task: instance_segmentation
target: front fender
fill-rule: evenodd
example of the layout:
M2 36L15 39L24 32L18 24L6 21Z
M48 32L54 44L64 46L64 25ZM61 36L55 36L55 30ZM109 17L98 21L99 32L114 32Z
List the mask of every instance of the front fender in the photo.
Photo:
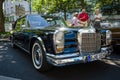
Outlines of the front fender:
M31 38L30 45L30 54L32 51L32 46L36 40L39 41L42 48L44 52L45 53L46 53L46 49L43 41L41 37L33 36L35 37Z

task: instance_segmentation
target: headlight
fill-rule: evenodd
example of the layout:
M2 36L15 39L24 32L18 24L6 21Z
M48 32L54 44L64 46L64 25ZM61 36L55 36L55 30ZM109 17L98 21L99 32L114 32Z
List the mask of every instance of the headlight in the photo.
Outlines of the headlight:
M55 48L55 52L57 53L60 53L64 51L64 32L60 31L56 31L54 35L54 42L55 46L54 44Z
M80 32L78 32L77 37L79 45L81 45L81 38L82 40Z
M106 33L106 45L110 45L112 40L112 32L109 30L107 30Z

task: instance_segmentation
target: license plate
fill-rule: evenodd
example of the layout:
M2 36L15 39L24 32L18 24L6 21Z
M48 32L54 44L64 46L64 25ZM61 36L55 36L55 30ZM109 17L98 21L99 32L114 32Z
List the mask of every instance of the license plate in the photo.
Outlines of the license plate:
M97 60L102 60L100 59L105 57L105 54L96 54L94 55L87 55L86 59L88 63L89 62Z
M92 61L99 60L101 59L101 55L100 57L101 54L94 54L96 55L92 55Z
M88 55L87 58L88 63L89 62L92 61L91 55Z

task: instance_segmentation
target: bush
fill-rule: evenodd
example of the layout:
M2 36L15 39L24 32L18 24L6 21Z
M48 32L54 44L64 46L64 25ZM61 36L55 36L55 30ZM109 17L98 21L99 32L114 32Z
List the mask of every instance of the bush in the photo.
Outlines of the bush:
M9 38L11 34L10 32L0 32L0 38Z

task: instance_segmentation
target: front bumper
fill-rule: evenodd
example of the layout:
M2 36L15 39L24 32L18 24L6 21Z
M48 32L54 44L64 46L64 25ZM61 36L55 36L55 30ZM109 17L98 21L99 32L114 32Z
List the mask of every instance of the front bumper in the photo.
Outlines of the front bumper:
M106 56L110 55L111 51L112 53L112 48L110 47L104 47L106 48L101 48L101 52L100 53L96 53L85 55L79 55L82 53L76 53L63 55L54 56L56 55L47 54L47 61L55 66L61 66L68 65L72 64L81 63L91 62L97 60L101 60L101 59L106 57Z

